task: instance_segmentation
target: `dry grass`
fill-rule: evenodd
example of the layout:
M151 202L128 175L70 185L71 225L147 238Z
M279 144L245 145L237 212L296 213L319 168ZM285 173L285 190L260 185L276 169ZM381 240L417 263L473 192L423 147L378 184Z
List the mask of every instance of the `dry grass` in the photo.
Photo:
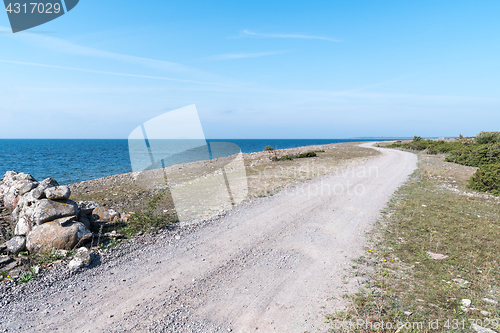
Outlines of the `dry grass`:
M328 317L332 323L339 320L360 318L372 322L424 322L423 328L404 329L400 331L459 332L471 332L470 325L474 321L480 325L498 331L498 323L493 320L500 318L500 306L483 300L485 298L500 301L500 264L497 257L500 252L500 201L494 198L469 196L464 193L466 180L475 169L441 161L442 157L422 155L420 159L419 169L410 181L395 194L379 222L373 235L373 244L357 264L370 277L358 294L348 296L352 302L350 310ZM447 255L447 259L435 260L430 258L429 252ZM429 329L428 323L439 319L439 329ZM394 331L369 329L365 328L356 329L361 332ZM471 305L464 309L461 304L463 299L471 300ZM453 323L459 324L454 328Z

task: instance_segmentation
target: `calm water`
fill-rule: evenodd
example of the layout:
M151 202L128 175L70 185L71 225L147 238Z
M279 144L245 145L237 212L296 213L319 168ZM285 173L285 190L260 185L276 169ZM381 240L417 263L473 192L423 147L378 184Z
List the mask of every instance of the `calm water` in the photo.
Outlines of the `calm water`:
M79 140L53 139L40 140L22 139L0 139L0 178L9 170L29 173L38 180L42 180L48 177L52 177L62 184L66 184L118 174L132 172L131 161L129 154L128 140L89 140L85 139ZM303 146L355 141L368 141L350 139L346 140L332 139L265 139L249 140L239 139L237 140L206 140L210 142L231 142L237 144L241 149L245 153L262 151L268 145L278 149L292 148Z

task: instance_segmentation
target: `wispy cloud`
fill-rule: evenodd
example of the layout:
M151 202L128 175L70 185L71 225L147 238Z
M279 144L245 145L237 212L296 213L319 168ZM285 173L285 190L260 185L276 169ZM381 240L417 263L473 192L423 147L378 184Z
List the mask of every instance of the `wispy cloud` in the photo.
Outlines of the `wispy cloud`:
M97 70L81 68L63 66L46 64L26 62L15 61L7 60L0 60L0 63L7 63L11 64L32 66L41 67L61 69L68 70L109 75L118 76L141 78L160 80L172 81L197 84L218 86L231 87L235 87L231 85L221 84L210 82L192 80L180 79L165 77L158 76L140 75L124 73L113 72Z
M327 37L298 34L294 34L274 33L260 33L252 32L248 30L243 30L240 35L240 37L249 37L272 38L284 38L307 39L313 39L324 40L334 42L341 42L341 40Z
M199 74L202 72L184 65L172 62L147 58L133 56L112 52L102 50L86 46L79 45L66 40L49 36L27 32L15 34L15 39L16 38L37 47L42 48L61 53L81 56L98 58L122 62L165 71L188 74ZM0 32L7 31L10 29L0 26ZM4 36L14 38L11 33Z
M266 56L282 54L290 52L291 51L270 51L272 52L268 52L246 53L241 53L223 54L206 57L203 59L208 60L226 60L235 59L250 58L254 58Z

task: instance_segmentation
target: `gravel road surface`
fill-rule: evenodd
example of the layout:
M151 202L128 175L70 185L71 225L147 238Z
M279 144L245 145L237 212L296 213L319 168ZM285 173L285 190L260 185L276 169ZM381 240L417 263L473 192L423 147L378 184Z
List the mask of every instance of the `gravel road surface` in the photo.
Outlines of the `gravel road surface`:
M395 150L381 149L382 154L356 166L304 182L269 197L256 199L243 203L228 213L200 224L182 228L178 227L139 237L119 248L102 251L101 255L95 255L93 266L73 273L61 264L44 272L35 280L22 286L7 285L0 288L0 331L17 332L240 332L327 332L324 316L343 306L342 294L356 290L357 286L342 282L352 260L363 254L366 234L377 219L381 210L394 192L416 168L417 158L414 154Z

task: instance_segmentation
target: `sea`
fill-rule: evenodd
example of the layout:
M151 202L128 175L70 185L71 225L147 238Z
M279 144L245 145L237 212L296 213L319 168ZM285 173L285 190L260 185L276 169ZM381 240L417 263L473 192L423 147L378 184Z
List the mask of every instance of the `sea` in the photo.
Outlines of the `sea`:
M61 184L69 184L87 180L100 178L112 175L132 172L132 164L129 149L129 141L125 139L0 139L0 178L2 178L6 171L13 170L30 174L39 181L49 177L56 179ZM263 151L267 145L277 149L282 149L313 145L318 145L343 142L390 140L399 138L361 138L359 139L208 139L207 142L227 142L238 145L242 153L247 153Z

